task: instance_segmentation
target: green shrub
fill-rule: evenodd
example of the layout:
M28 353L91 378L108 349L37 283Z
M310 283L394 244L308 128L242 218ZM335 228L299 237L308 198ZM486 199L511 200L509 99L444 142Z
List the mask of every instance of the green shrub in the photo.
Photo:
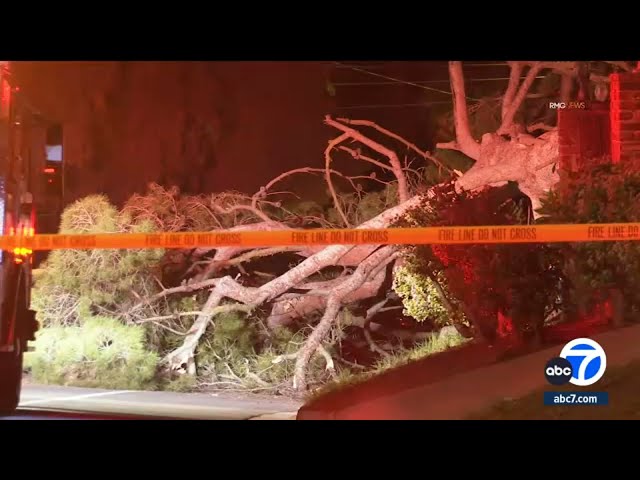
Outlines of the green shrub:
M457 332L454 328L449 326L443 328L437 333L410 348L402 349L389 356L385 357L378 361L372 373L381 373L386 370L398 367L405 364L442 352L461 345L467 341L464 337Z
M406 248L406 266L414 278L423 279L417 283L427 285L435 279L439 280L449 304L452 322L462 325L467 321L473 325L476 334L491 342L495 340L499 330L498 312L512 319L517 332L539 331L547 315L556 308L562 287L562 254L545 244L471 244L459 245L414 246ZM514 185L474 192L456 193L451 184L435 189L435 198L428 199L397 222L397 226L465 226L526 224L529 220L528 212L522 195ZM421 313L438 308L436 304L429 305L417 303L413 309ZM432 297L422 296L424 302L430 302Z
M25 365L31 372L36 381L44 384L138 390L153 388L159 360L156 353L148 351L146 347L146 335L143 327L124 325L116 319L105 317L93 317L85 320L82 326L50 326L39 331L34 342L35 351L25 353Z
M213 324L200 343L196 357L199 368L199 380L206 385L224 388L281 392L290 390L294 371L295 359L292 355L301 347L308 333L306 329L293 331L283 327L267 332L259 320L237 313L220 314L214 319ZM311 384L322 382L328 378L323 357L314 356L308 369L308 377Z
M93 314L119 315L137 302L139 297L147 297L158 291L158 286L151 273L164 253L162 249L139 249L107 250L98 249L94 250L54 250L34 277L35 285L32 294L33 307L38 313L38 319L44 326L76 324ZM127 232L134 233L146 233L155 230L149 221L133 221L129 215L120 213L104 196L96 195L81 199L66 208L62 216L60 234L89 234Z
M401 297L404 307L403 314L410 316L421 322L425 321L429 319L440 325L447 324L450 320L451 314L443 302L437 286L434 281L428 276L422 275L409 267L404 266L394 270L393 289Z
M540 213L545 215L541 222L552 224L583 223L623 223L640 221L640 172L628 163L612 164L608 158L593 159L583 165L579 172L567 175L561 186L544 200ZM562 253L566 260L564 269L572 284L571 303L568 308L589 308L593 302L599 300L600 295L610 289L618 289L625 299L627 320L635 320L640 312L640 241L616 241L612 242L586 242L554 245L554 248Z

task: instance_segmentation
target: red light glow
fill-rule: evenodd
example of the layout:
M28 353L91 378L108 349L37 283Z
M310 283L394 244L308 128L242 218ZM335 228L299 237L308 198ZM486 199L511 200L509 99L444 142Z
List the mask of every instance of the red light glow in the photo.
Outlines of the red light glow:
M0 93L0 113L8 115L10 103L11 93L11 89L9 84L5 81L0 81L1 86Z

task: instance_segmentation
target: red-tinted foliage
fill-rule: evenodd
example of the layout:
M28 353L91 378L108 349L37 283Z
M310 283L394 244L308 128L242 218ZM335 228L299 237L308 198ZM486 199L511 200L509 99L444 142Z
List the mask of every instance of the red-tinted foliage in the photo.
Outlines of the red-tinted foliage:
M468 320L473 324L476 334L493 343L498 339L541 329L546 313L554 307L560 287L561 271L561 258L556 250L542 244L505 244L491 245L480 244L476 245L436 245L413 248L414 266L425 274L443 273L446 280L448 291L458 302ZM528 219L528 200L513 185L500 188L493 188L472 194L456 194L451 187L445 186L436 192L436 198L429 201L429 207L410 213L408 221L410 225L458 226L489 225L510 225L526 223Z

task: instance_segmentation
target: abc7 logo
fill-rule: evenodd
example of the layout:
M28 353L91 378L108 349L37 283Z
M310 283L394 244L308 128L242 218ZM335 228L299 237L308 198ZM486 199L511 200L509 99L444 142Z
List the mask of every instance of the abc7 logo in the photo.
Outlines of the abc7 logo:
M567 383L578 386L588 386L593 384L600 380L604 374L606 369L606 355L603 348L595 341L588 339L576 339L565 345L559 357L553 358L546 363L545 370L545 376L547 381L553 385L563 385Z
M569 382L573 375L573 368L571 363L566 359L559 356L548 361L545 367L545 377L548 382L553 385L563 385Z

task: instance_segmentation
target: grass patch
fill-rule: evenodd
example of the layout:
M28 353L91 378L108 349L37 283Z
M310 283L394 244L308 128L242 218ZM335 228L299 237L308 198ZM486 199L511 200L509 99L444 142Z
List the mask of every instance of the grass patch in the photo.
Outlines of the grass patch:
M83 326L60 326L44 328L38 332L34 343L35 351L26 353L24 361L34 380L38 383L97 388L136 390L154 389L156 372L159 360L157 354L146 349L145 330L140 326L127 326L115 319L106 317L94 317L87 320Z
M470 415L468 419L483 420L517 420L521 419L532 420L625 420L635 419L640 420L640 360L623 367L607 370L602 380L592 387L584 387L566 386L550 388L546 388L519 399L501 402L485 411ZM603 391L609 393L609 405L603 406L544 406L543 401L543 391Z
M372 369L362 373L355 374L351 371L344 371L340 373L334 381L326 384L309 395L308 401L312 400L325 395L333 391L362 383L373 377L407 364L461 345L468 341L457 332L454 327L445 327L437 334L430 337L422 343L418 343L414 347L398 351L378 361L376 365Z

